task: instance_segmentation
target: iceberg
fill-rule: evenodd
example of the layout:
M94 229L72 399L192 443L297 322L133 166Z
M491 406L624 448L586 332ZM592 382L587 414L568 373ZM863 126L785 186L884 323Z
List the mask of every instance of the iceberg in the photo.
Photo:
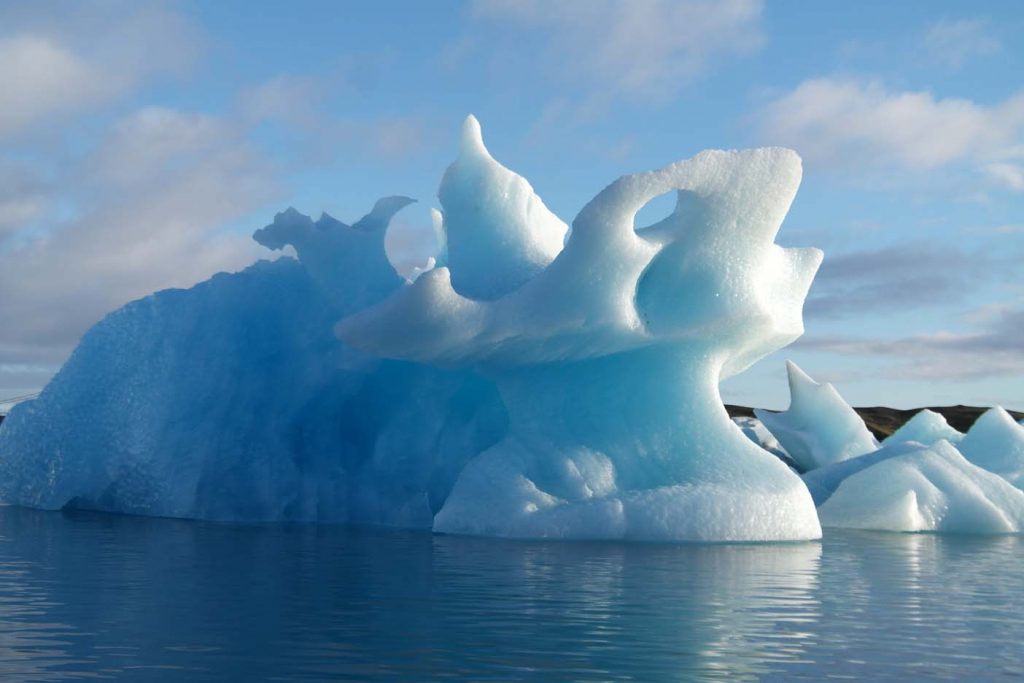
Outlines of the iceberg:
M791 398L791 405L786 411L778 413L756 408L755 415L776 438L793 460L806 472L822 466L832 464L877 450L879 445L860 417L830 383L820 384L807 375L791 360L786 365Z
M822 534L813 500L802 480L779 458L754 443L730 420L719 395L718 383L802 335L802 305L823 255L816 249L782 248L773 242L801 182L801 159L789 149L709 151L654 171L624 176L600 192L568 226L546 207L527 181L494 160L483 144L479 123L471 116L464 125L458 158L443 176L434 221L440 249L407 281L390 266L382 245L389 220L412 200L399 196L382 199L366 217L349 225L324 214L318 221L289 209L253 236L268 249L294 248L299 260L286 257L215 277L189 290L167 290L127 305L94 326L38 400L16 407L0 427L0 501L45 508L83 507L129 513L210 519L357 522L426 528L445 533L538 538L601 538L683 541L754 541L816 539ZM635 226L637 211L660 194L675 194L675 211L652 226ZM830 446L817 464L840 458Z
M819 509L822 526L909 532L938 532L984 534L1015 533L1024 529L1024 493L1000 477L971 463L951 443L940 441L930 447L914 444L899 444L892 448L909 448L908 452L893 455L846 478Z
M950 426L944 417L938 413L924 408L882 442L887 445L905 442L915 442L930 446L942 439L956 445L964 436L962 433Z
M965 457L975 464L1001 476L1019 488L1024 488L1024 426L1019 425L1002 407L995 407L981 415L960 442L959 448Z

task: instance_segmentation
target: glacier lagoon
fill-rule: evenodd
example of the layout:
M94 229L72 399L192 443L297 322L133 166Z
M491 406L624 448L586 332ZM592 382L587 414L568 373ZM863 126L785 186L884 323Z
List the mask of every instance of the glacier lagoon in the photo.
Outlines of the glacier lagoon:
M350 680L367 681L502 680L819 681L835 677L871 681L1016 679L1024 674L1024 572L1024 539L1018 536L921 535L827 529L822 541L774 544L681 544L515 541L331 525L287 524L244 525L0 507L0 680L51 682L95 677L135 682L190 681Z

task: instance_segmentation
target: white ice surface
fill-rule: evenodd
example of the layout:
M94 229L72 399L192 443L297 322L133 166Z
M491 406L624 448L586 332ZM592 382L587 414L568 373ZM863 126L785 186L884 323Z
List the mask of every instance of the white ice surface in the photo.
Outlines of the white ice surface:
M708 151L658 170L621 177L603 190L578 213L564 246L549 264L524 279L503 258L531 250L543 225L557 225L521 179L512 176L485 152L474 120L466 128L459 160L446 175L440 193L445 214L447 265L428 271L384 302L343 319L336 328L345 343L373 354L445 367L472 367L495 380L510 417L507 437L472 461L459 477L433 528L442 532L530 537L696 540L770 540L815 538L821 533L807 488L780 460L753 444L728 418L718 394L718 383L802 334L802 305L822 254L814 249L784 249L773 242L801 181L801 160L790 150ZM653 198L675 192L676 209L662 221L647 227L634 224L637 212ZM450 207L472 207L476 222L464 224ZM540 220L526 220L529 205L540 211ZM493 272L479 273L479 264L494 262ZM533 223L534 231L508 228Z
M1024 525L1024 493L1000 477L969 462L948 442L940 441L930 447L912 448L910 452L885 459L846 478L819 509L822 526L909 532L930 531L934 532L988 534L1020 532ZM896 448L913 444L899 444Z

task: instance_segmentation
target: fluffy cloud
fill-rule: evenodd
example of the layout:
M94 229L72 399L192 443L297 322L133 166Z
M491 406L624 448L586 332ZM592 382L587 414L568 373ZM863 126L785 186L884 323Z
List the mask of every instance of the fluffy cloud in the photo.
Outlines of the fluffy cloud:
M940 99L928 92L891 92L875 81L821 78L806 81L768 105L763 119L762 136L773 144L790 146L798 150L809 163L836 166L893 166L927 171L960 161L978 166L997 162L1018 153L1024 133L1024 92L989 107L966 99Z
M247 124L230 113L219 117L162 107L131 108L131 99L141 86L185 72L201 48L202 35L189 19L161 4L114 1L102 3L10 3L0 6L0 292L0 395L38 388L61 362L82 332L111 309L160 288L191 285L217 271L241 268L260 253L248 237L223 228L265 205L276 191L272 170L249 140Z
M40 36L23 35L0 40L0 138L10 136L41 117L75 110L101 99L113 88L99 70L94 68L60 45Z
M571 0L556 3L539 0L476 0L471 9L476 18L521 27L542 38L543 46L540 51L542 75L552 75L566 83L582 83L609 96L668 97L699 74L711 60L721 56L750 53L763 43L760 27L762 5L759 0ZM516 63L525 63L532 55L533 43L515 34Z
M85 110L91 109L124 95L143 80L156 75L179 73L190 64L200 48L199 31L185 18L156 4L143 5L136 3L114 1L107 3L11 3L0 7L0 140L8 139L31 128Z
M84 329L114 307L159 288L190 285L218 270L240 268L253 260L258 251L246 236L218 233L216 229L262 206L273 191L269 171L258 155L227 121L167 109L147 108L130 115L116 124L97 149L67 171L60 184L65 188L61 201L74 205L74 215L61 221L54 214L49 229L14 232L0 253L0 327L4 332L0 350L33 349L32 358L40 361L62 357Z

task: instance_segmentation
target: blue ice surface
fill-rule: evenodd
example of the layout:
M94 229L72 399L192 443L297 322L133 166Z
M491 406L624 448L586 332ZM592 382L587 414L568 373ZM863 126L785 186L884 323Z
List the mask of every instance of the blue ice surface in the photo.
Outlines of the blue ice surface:
M17 406L0 428L0 490L4 501L48 509L68 506L147 515L225 520L357 521L427 528L465 460L499 438L506 419L493 385L469 373L441 370L347 352L331 331L339 311L297 261L285 257L275 262L261 262L237 274L222 274L191 289L163 291L117 310L88 332L68 362L39 398Z

